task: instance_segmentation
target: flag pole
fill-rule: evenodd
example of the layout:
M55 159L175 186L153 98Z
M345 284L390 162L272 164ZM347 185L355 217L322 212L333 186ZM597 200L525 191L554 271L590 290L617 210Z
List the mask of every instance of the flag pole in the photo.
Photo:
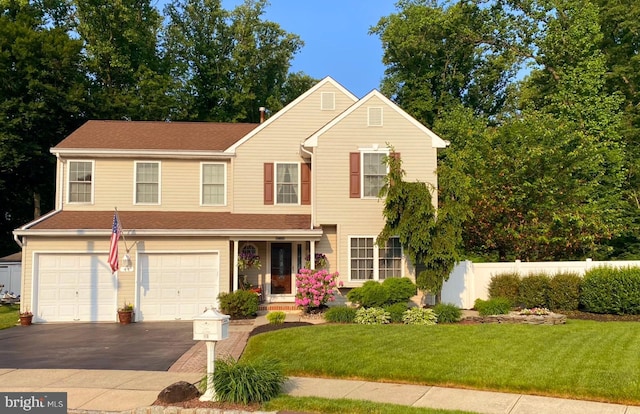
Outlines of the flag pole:
M121 219L120 219L117 207L114 207L115 213L117 217L121 232L121 236L124 242L125 246L126 254L128 254L133 247L137 244L136 240L131 247L128 247L126 239L124 232L124 228L123 228Z

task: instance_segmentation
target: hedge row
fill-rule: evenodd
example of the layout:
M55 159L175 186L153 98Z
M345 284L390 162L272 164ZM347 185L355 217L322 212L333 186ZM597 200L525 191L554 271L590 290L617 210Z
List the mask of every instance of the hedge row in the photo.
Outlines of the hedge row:
M615 268L605 267L600 267L588 271L583 278L574 273L558 273L552 276L542 273L521 277L516 273L507 273L493 276L489 286L489 298L507 298L513 305L527 308L544 307L554 310L576 310L580 309L588 312L614 314L640 314L640 267Z

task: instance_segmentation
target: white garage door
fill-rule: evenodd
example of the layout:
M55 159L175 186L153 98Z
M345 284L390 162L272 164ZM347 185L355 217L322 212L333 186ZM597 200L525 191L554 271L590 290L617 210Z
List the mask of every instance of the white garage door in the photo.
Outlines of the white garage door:
M135 318L144 321L181 320L192 320L194 316L200 315L207 307L216 306L219 289L219 262L217 253L210 253L182 254L140 254L139 259L138 288L139 310Z
M78 321L85 322L116 321L116 302L117 280L112 273L106 261L107 256L84 254L39 254L36 263L34 309L35 321L44 322L57 322Z

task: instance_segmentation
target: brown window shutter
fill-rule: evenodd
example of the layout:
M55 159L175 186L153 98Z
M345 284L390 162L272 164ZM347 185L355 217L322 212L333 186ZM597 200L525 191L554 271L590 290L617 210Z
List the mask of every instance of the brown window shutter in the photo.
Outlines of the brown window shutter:
M274 205L274 163L264 163L264 205Z
M311 205L311 165L308 163L301 163L301 205Z
M354 152L350 154L350 168L349 166L350 174L350 198L360 198L360 152Z

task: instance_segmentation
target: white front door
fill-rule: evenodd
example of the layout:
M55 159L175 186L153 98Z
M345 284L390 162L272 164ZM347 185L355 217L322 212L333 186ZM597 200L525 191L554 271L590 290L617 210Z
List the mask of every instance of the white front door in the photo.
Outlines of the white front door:
M216 307L219 290L219 259L217 253L147 253L139 255L138 276L138 292L139 304L135 320L146 321L183 320L191 320L196 316L202 314L207 307Z
M117 278L112 274L107 261L107 255L79 254L48 253L37 255L36 266L34 274L34 322L65 322L72 321L89 322L116 321L116 304Z

